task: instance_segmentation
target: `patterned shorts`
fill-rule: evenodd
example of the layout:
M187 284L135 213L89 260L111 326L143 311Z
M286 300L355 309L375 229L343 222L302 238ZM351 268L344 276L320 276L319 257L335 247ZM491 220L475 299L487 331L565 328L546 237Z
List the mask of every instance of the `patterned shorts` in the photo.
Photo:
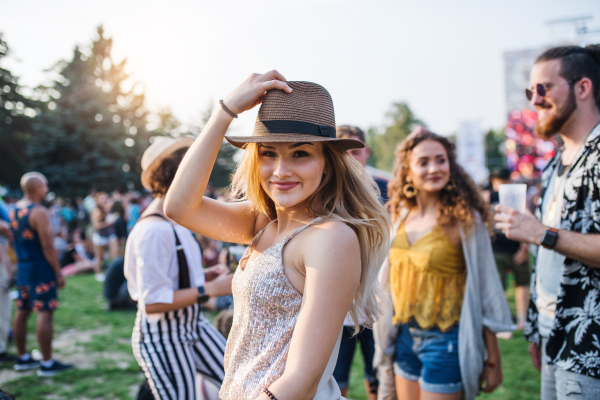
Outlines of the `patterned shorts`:
M58 299L56 287L56 283L52 281L47 283L41 283L34 286L18 286L18 291L19 295L16 301L17 310L31 310L35 312L48 311L55 311L58 307Z

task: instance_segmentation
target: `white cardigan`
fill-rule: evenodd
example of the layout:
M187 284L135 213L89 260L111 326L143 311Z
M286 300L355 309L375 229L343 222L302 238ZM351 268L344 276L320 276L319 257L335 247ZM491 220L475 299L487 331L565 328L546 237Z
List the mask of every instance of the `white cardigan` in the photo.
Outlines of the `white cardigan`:
M465 400L473 400L479 393L479 379L484 367L483 362L488 356L483 334L484 325L494 333L514 331L516 327L512 322L511 315L494 259L488 231L481 221L480 215L476 215L475 225L468 236L461 225L460 230L461 240L467 268L467 278L459 325L459 359ZM378 368L380 380L380 400L391 400L396 398L392 367L398 330L398 326L391 323L394 313L389 281L390 265L388 256L379 273L379 281L385 297L380 302L382 314L374 325L375 349L374 366ZM401 222L408 212L404 211L393 228L390 248L393 243Z

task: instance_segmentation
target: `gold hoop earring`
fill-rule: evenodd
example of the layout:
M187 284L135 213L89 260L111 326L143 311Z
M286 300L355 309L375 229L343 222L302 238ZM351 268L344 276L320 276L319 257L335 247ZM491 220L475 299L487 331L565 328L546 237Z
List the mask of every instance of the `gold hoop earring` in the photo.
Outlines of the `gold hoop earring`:
M403 191L404 196L409 199L413 198L416 194L416 190L413 184L409 182L407 182L403 187L402 191Z
M452 181L449 181L447 185L444 188L445 190L450 191L454 189L455 189L456 186L454 185Z

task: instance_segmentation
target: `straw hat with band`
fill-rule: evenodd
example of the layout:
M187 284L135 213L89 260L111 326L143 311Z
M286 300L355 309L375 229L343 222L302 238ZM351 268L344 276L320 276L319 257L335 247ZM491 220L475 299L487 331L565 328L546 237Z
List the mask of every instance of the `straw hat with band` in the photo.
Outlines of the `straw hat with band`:
M151 183L152 174L156 168L158 168L162 162L164 160L180 149L188 148L193 144L194 140L190 138L185 138L177 139L169 137L157 137L153 143L146 149L142 157L141 162L142 171L141 178L142 185L148 190L152 190Z
M364 148L364 143L354 139L336 139L336 129L333 103L330 95L324 87L312 82L288 81L287 84L294 90L290 93L286 93L282 90L274 89L267 91L257 116L252 136L225 136L229 143L238 148L243 148L247 143L308 142L335 142L345 149Z

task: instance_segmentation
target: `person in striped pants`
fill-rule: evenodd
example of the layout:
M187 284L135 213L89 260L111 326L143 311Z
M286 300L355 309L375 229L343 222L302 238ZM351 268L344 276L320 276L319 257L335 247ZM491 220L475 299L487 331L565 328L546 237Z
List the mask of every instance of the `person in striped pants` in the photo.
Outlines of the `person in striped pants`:
M224 377L224 361L225 339L201 314L201 304L213 296L231 294L231 284L232 276L224 266L217 266L203 270L201 252L198 242L188 230L172 222L163 213L164 197L173 179L178 166L192 140L184 139L160 138L147 149L142 158L142 182L146 188L152 191L154 199L130 233L126 247L124 269L130 296L138 302L138 311L132 337L132 344L134 355L145 374L155 399L182 400L196 400L196 376L198 372L205 378L220 387Z

